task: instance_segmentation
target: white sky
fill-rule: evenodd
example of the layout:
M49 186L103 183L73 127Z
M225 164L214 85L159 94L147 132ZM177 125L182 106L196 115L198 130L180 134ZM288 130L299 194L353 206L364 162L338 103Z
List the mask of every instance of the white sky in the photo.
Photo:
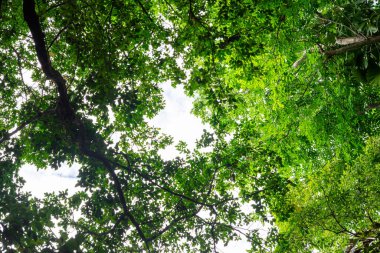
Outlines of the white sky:
M191 114L192 104L192 99L185 95L182 87L173 88L167 82L160 87L164 89L164 96L166 103L166 107L150 122L153 126L161 128L162 132L173 136L175 143L182 140L188 143L190 149L194 148L196 139L200 138L204 129L211 129L202 123L200 119ZM76 192L75 185L77 181L76 177L78 173L78 166L69 167L64 165L56 171L51 169L37 171L34 166L25 166L21 169L20 174L26 181L23 189L30 192L37 197L43 197L44 193L49 192L57 192L67 189L70 194ZM220 243L217 248L219 253L233 253L246 252L251 246L244 240L236 242L231 242L226 248ZM174 147L169 147L162 154L163 158L168 159L175 157L177 153Z

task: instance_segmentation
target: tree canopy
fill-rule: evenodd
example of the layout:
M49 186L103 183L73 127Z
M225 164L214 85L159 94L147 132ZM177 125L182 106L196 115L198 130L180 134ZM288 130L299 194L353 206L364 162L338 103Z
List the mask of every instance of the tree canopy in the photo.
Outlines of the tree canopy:
M2 252L217 252L217 244L244 238L251 243L251 252L379 252L380 248L380 113L380 68L379 33L380 4L373 0L264 1L242 0L103 0L0 0L0 246ZM212 132L205 131L193 151L183 142L176 144L180 156L170 160L163 159L159 152L173 143L173 139L147 123L164 107L161 87L162 82L183 86L187 94L195 98L193 112L212 127ZM18 174L23 165L33 165L42 170L75 164L80 164L77 193L70 195L66 192L47 194L41 200L21 190L24 180ZM241 227L258 221L269 228L263 235L257 227L247 231ZM243 205L251 205L251 211L244 210Z

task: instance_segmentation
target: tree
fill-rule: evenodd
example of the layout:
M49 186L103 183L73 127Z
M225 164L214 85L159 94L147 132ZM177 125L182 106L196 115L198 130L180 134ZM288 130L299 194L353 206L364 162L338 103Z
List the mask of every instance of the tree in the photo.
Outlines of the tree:
M219 240L227 242L238 235L232 224L237 224L245 216L238 208L239 204L230 192L218 193L215 189L215 182L219 175L219 169L227 165L217 157L217 153L189 153L183 145L178 146L186 159L163 160L158 154L159 150L172 143L171 138L160 133L148 125L146 119L154 116L163 105L159 83L168 80L176 82L185 78L184 72L176 64L178 55L170 52L170 47L174 42L174 32L165 26L165 22L155 4L136 1L81 1L51 2L26 0L1 2L1 105L1 166L2 170L1 233L2 252L83 252L176 251L183 248L189 251L211 251ZM75 162L81 165L78 185L82 190L70 197L65 193L49 195L40 200L20 191L21 182L17 172L22 164L33 164L40 168L59 168L64 162L70 164ZM208 138L198 145L218 145ZM32 84L26 80L25 74L31 74ZM80 218L74 219L72 213L81 212ZM114 143L114 134L120 134L120 140ZM52 232L52 227L59 230L58 235ZM200 211L210 213L200 217Z
M286 239L292 232L282 226L285 221L299 229L302 218L298 218L295 204L289 201L294 191L303 196L303 182L316 181L321 184L319 172L323 170L328 162L339 160L349 165L341 172L350 173L349 169L363 153L366 138L378 136L378 79L379 75L378 30L379 4L374 1L291 1L272 1L252 4L249 0L199 4L195 11L198 20L197 32L191 31L192 36L203 36L196 46L189 45L193 50L185 57L191 76L187 87L189 94L198 93L194 111L214 127L219 138L232 137L230 154L237 154L233 182L229 182L231 188L238 187L243 200L254 200L255 212L263 220L275 221L279 230L278 238L268 238L267 248L256 247L258 251L280 250L286 244L300 243L300 247L284 248L289 250L310 252L317 249L327 253L335 249L323 245L325 231L315 222L304 230L303 237L307 232L312 239L303 244L299 233L293 234L291 242ZM348 237L341 235L333 238L342 243L335 250L349 249ZM358 230L374 230L363 215L360 224L366 224L367 228L362 227ZM344 202L355 208L362 203L357 198ZM365 252L368 248L360 246L354 250ZM277 248L271 244L272 240L280 240ZM330 197L326 204L333 205L334 199ZM341 197L345 192L339 191L335 197ZM354 223L354 217L348 216L347 220ZM328 183L334 186L334 178ZM306 215L309 208L301 212ZM370 250L377 251L378 245ZM232 152L237 149L243 152ZM210 10L203 14L204 9ZM361 243L359 239L351 238Z
M2 250L8 252L151 252L182 251L205 252L216 251L216 242L226 243L242 235L252 242L252 252L285 251L339 250L378 251L377 202L370 202L377 193L376 161L370 153L378 136L379 78L378 28L379 6L375 1L192 1L92 1L68 1L17 0L1 1L0 72L0 127L1 169L0 226ZM182 156L172 160L163 160L157 152L172 143L172 139L147 124L147 118L153 117L163 106L159 82L170 81L174 85L183 84L189 95L197 95L194 112L213 127L214 133L205 133L193 152L182 143L176 145ZM47 195L44 199L37 199L19 191L22 184L17 172L23 164L33 164L40 168L58 168L64 163L81 165L78 185L82 189L71 197L64 193ZM272 226L264 238L255 230L244 232L237 227L258 220ZM356 191L365 187L367 203L362 206ZM244 213L241 206L247 202L254 208L252 213ZM325 240L332 232L334 241L327 245ZM351 186L336 184L338 180L346 180ZM206 146L213 147L211 152L200 152ZM80 211L80 218L73 218L73 213ZM324 212L316 213L321 207Z

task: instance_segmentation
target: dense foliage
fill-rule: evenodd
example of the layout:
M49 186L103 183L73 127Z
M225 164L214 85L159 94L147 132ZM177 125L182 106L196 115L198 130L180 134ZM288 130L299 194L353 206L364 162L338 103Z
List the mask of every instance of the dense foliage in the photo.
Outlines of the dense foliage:
M380 252L380 127L380 91L379 33L380 6L378 1L354 0L330 1L176 0L150 1L140 0L84 1L4 0L0 3L0 245L2 252L214 252L217 244L244 238L252 243L251 252ZM173 144L173 139L147 124L164 106L160 84L166 81L184 86L188 96L195 96L194 113L212 126L213 133L205 132L194 151L181 142L177 146L180 156L172 160L163 160L159 151ZM46 194L42 200L22 191L23 179L17 174L23 165L31 164L41 169L80 164L77 194ZM268 229L264 234L257 228L246 230L240 227L259 220ZM248 213L243 205L252 206Z

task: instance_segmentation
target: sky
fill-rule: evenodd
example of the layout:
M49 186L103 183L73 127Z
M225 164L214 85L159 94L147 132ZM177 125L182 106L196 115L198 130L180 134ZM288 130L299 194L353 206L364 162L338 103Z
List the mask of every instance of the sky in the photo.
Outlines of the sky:
M203 124L200 119L191 114L192 104L192 99L186 96L182 87L178 86L174 89L168 82L160 85L164 92L164 97L166 104L165 108L154 118L149 122L154 126L160 128L162 132L171 135L174 139L175 143L181 140L186 142L191 150L195 145L195 141L201 137L204 129L211 130L208 126ZM20 175L24 178L26 182L23 189L30 192L37 197L43 197L44 193L49 192L55 192L62 191L67 189L70 195L76 191L75 186L76 185L79 166L75 165L71 167L66 165L57 170L48 169L44 170L38 170L33 166L25 166L21 168ZM220 253L234 253L245 252L249 247L249 243L244 240L236 242L232 242L226 247L219 243L217 248ZM175 157L177 153L173 146L164 150L161 154L165 160Z

